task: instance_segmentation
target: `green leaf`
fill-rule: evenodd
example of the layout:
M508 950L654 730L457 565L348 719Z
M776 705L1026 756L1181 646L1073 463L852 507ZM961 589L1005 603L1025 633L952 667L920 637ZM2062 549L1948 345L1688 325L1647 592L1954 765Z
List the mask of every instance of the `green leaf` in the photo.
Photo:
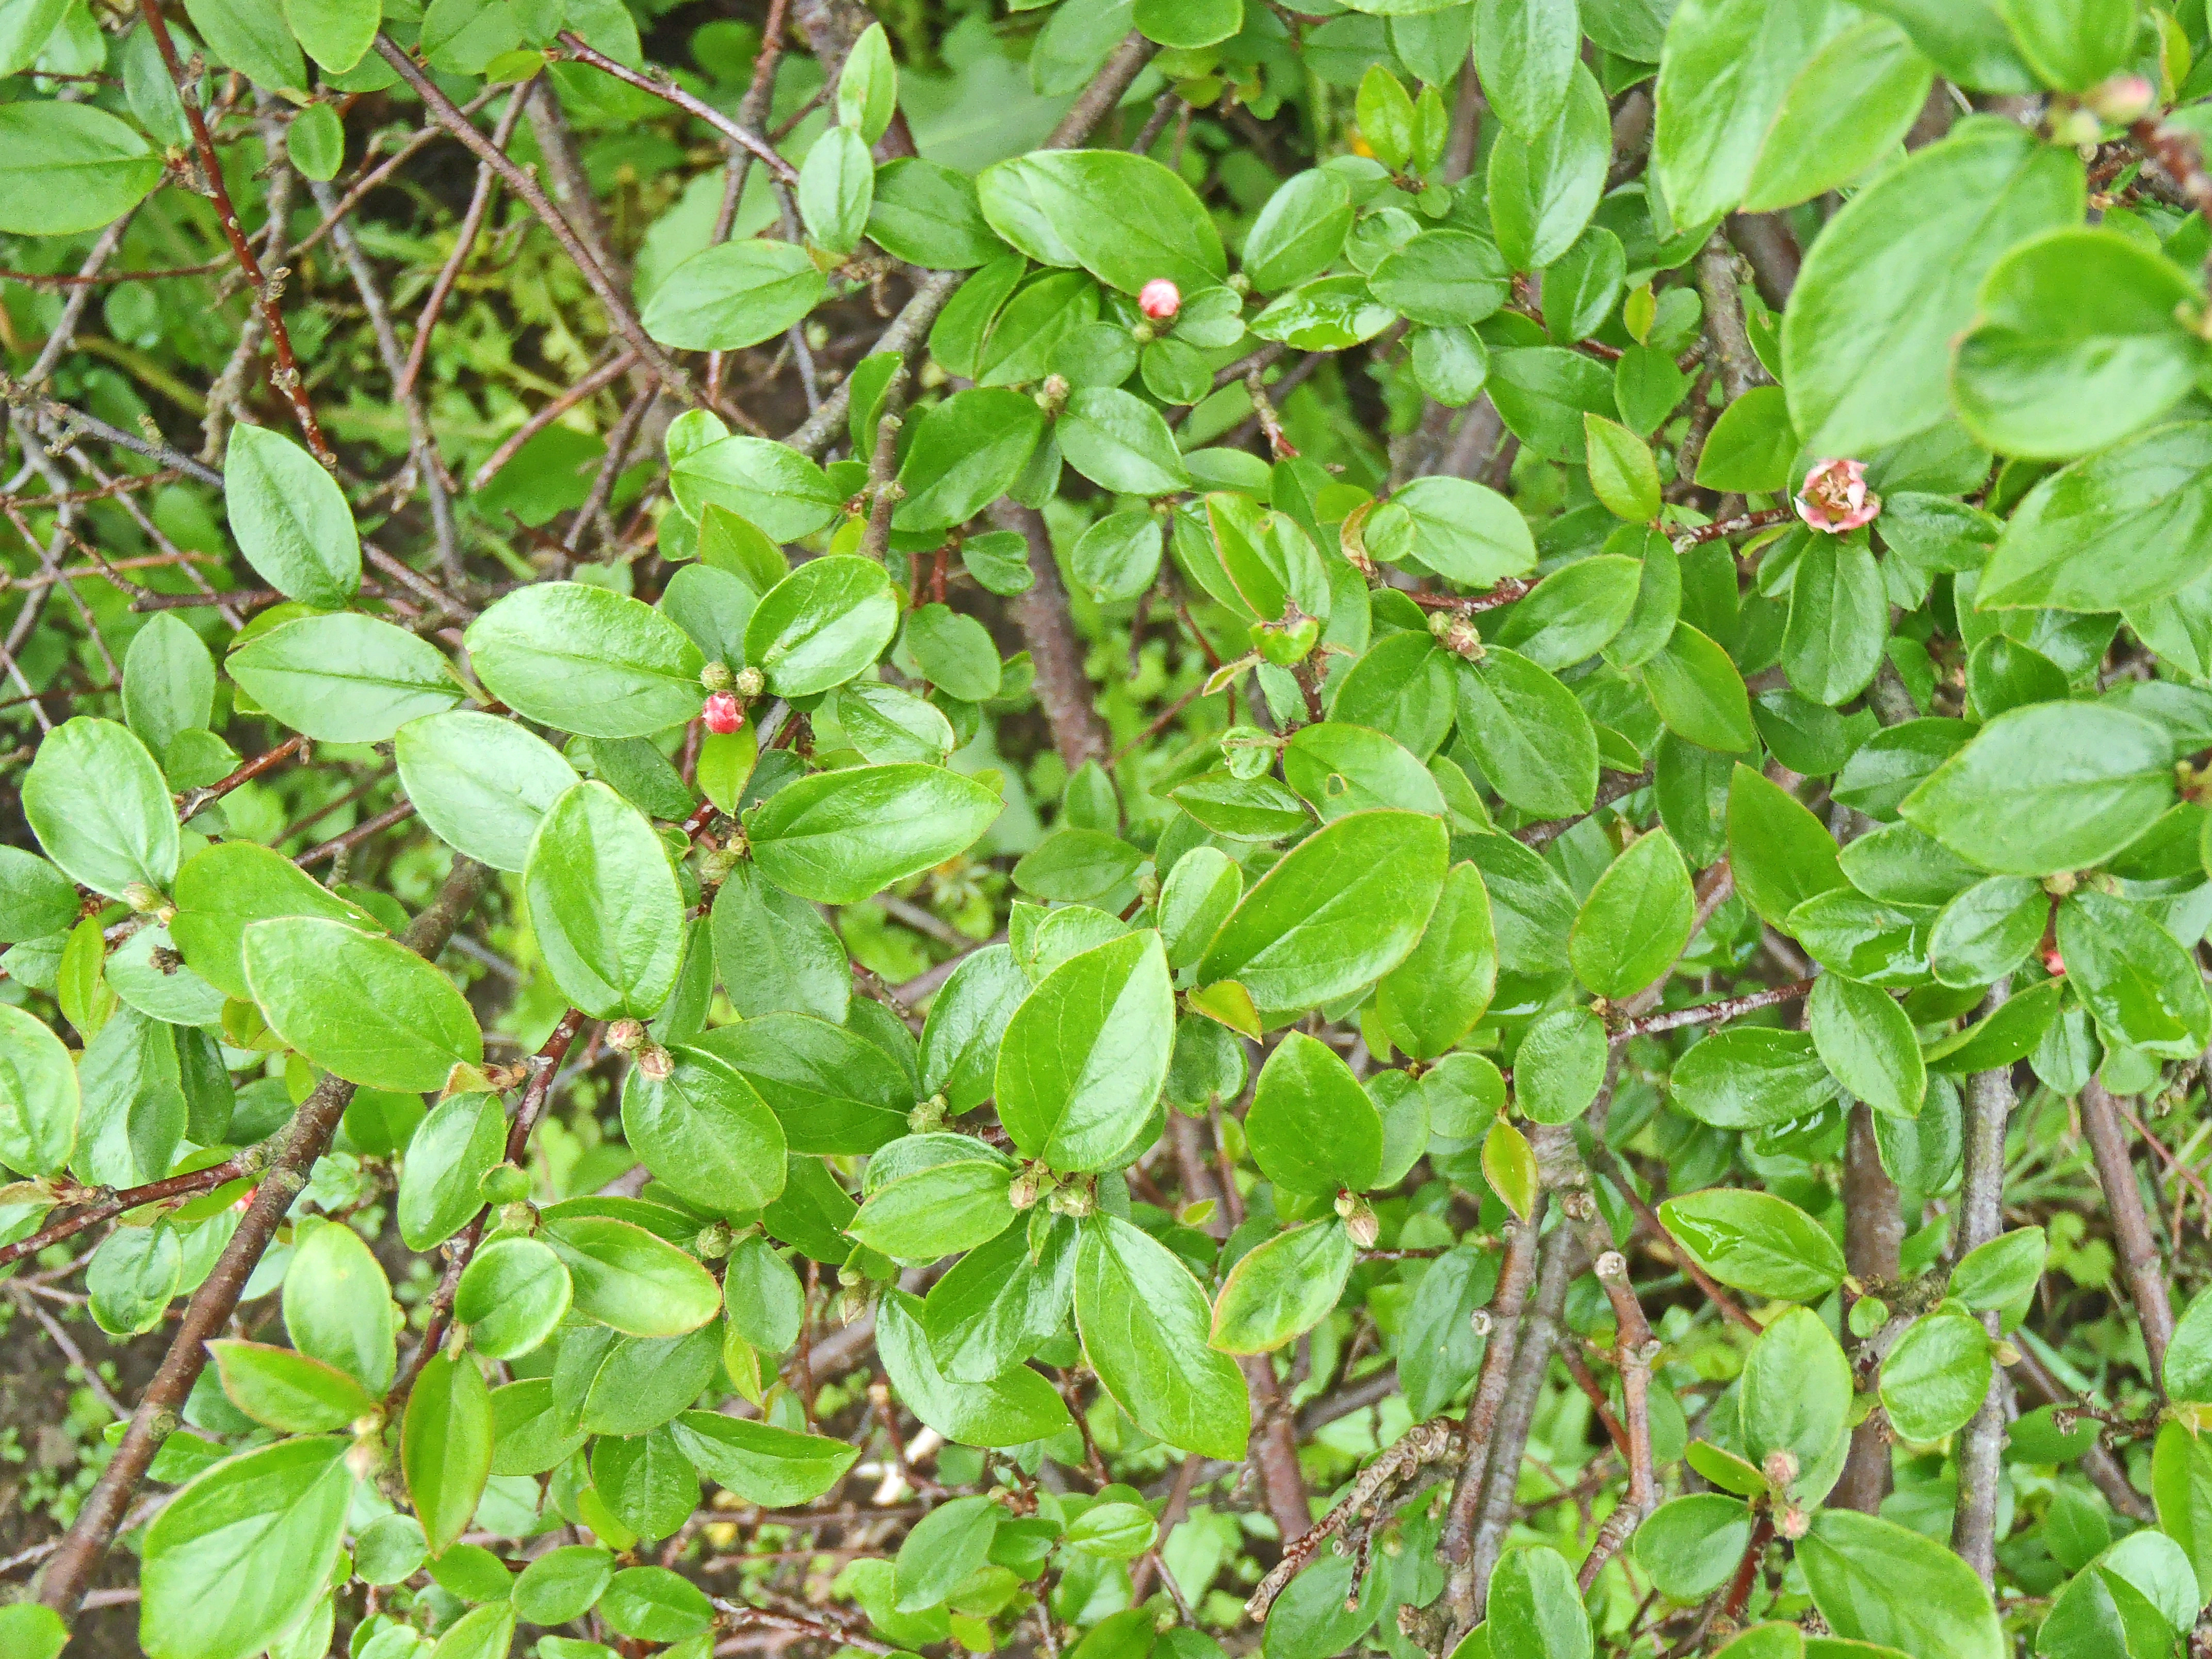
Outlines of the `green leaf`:
M164 892L176 874L180 842L176 817L159 769L142 743L119 723L80 715L46 735L21 786L23 813L47 855L76 882L112 897L122 897L133 884Z
M1001 238L1042 264L1085 269L1106 284L1133 295L1155 277L1166 277L1188 295L1220 283L1226 273L1225 258L1212 221L1191 190L1177 175L1151 158L1116 150L1036 151L988 167L976 179L982 215Z
M0 848L0 941L12 944L67 933L78 920L79 897L73 884L52 863L22 848Z
M1662 830L1641 836L1604 869L1579 911L1567 947L1576 976L1596 995L1616 1001L1627 998L1665 975L1688 942L1695 922L1695 900L1689 873L1672 839Z
M75 1144L81 1108L78 1072L69 1052L53 1031L23 1008L0 1004L0 1164L33 1178L57 1173L67 1164Z
M1881 662L1889 629L1889 605L1880 569L1862 536L1813 535L1796 566L1782 649L1783 665L1792 687L1808 700L1830 708L1841 704L1867 688Z
M804 1015L776 1012L705 1032L697 1045L733 1064L777 1115L792 1151L844 1156L872 1151L904 1134L915 1091L913 1077L890 1054L860 1033Z
M1917 1116L1925 1091L1925 1067L1911 1017L1887 992L1831 972L1816 980L1808 1006L1808 1027L1820 1060L1846 1091L1878 1112L1905 1117Z
M835 1487L859 1455L859 1449L821 1436L797 1433L767 1424L732 1418L706 1411L685 1412L671 1427L682 1453L708 1478L750 1503L771 1509L809 1503Z
M1838 1090L1835 1080L1818 1058L1809 1036L1802 1033L1741 1026L1720 1031L1697 1042L1676 1065L1672 1076L1673 1103L1697 1121L1723 1128L1754 1128L1803 1117L1831 1103Z
M867 141L848 126L836 126L824 132L808 150L795 194L801 216L811 239L833 253L850 254L857 246L866 225L873 197L874 170Z
M18 3L0 15L0 74L13 76L33 64L61 21L67 6L59 0L35 0L34 3ZM26 1649L36 1656L42 1636L29 1635L31 1620L24 1619ZM42 1655L37 1659L52 1659L52 1655ZM60 1643L57 1641L54 1650L58 1653ZM57 1620L54 1629L61 1628Z
M1188 488L1190 481L1172 435L1158 410L1130 392L1110 387L1083 387L1073 392L1054 431L1070 466L1103 489L1121 494L1157 496Z
M1980 282L2006 250L2035 233L2081 222L2084 189L2080 163L2069 151L2045 144L2011 122L1966 119L1868 186L1828 222L1808 252L1782 324L1783 374L1794 426L1814 453L1855 455L1926 429L1947 415L1949 344L1969 324ZM1883 366L1879 377L1864 372L1870 362ZM1729 0L1749 9L1753 0Z
M726 976L726 988L738 1014L745 1019L775 1012L808 1012L833 1024L842 1024L851 1003L853 977L843 945L817 908L766 883L753 866L735 866L716 895L713 912L714 952L717 962L744 965L741 972Z
M166 756L172 740L183 730L206 728L212 716L216 680L213 659L196 633L172 612L157 614L132 640L123 662L123 704L127 725L155 757Z
M964 957L933 1001L920 1039L921 1086L926 1094L944 1094L951 1114L959 1115L980 1104L994 1092L997 1060L1006 1026L1030 988L1006 946L989 945Z
M1876 17L1834 32L1796 71L1761 142L1745 191L1743 210L1757 212L1792 206L1856 179L1896 151L1923 108L1934 69L1895 22Z
M1772 493L1785 490L1790 481L1790 470L1799 445L1790 419L1784 392L1778 386L1753 386L1729 404L1716 421L1698 459L1696 482L1708 489L1747 493Z
M684 950L683 897L665 845L641 813L601 782L574 785L545 813L531 846L523 883L532 923L550 974L566 998L595 1018L653 1018L675 988Z
M925 681L949 696L975 703L998 696L1005 672L995 645L982 622L939 604L930 604L911 611L907 617L902 643L905 653L913 658Z
M1685 0L1668 26L1654 95L1656 115L1651 166L1675 225L1693 226L1711 222L1740 204L1792 83L1825 33L1828 8L1820 0Z
M945 861L971 846L995 820L1002 806L997 793L976 781L938 767L910 763L855 768L802 778L751 811L745 823L755 860L763 876L787 891L828 904L855 904L894 882Z
M1384 1143L1382 1121L1364 1088L1334 1050L1316 1039L1295 1032L1285 1036L1262 1065L1245 1128L1255 1160L1269 1180L1288 1191L1325 1196L1344 1190L1364 1192L1376 1184Z
M409 1495L434 1557L443 1553L468 1526L490 1474L494 1420L488 1391L473 1358L463 1351L433 1355L417 1376L410 1393L401 1432L400 1459Z
M444 974L395 941L365 934L339 921L294 915L253 922L244 930L243 957L246 978L272 1030L313 1063L350 1082L369 1087L419 1092L441 1090L454 1065L476 1066L483 1058L482 1036L470 1006Z
M1173 1042L1175 1012L1171 979L1158 934L1148 929L1097 946L1060 963L1036 986L1010 1019L998 1059L996 1091L1001 1121L1022 1152L1064 1170L1112 1168L1145 1126L1164 1080Z
M1977 866L2003 874L2038 877L2100 864L2136 838L2174 801L2171 743L2164 730L2142 716L2110 705L2069 702L2016 708L1996 718L1906 795L1899 810L1905 819Z
M1473 1329L1473 1316L1491 1300L1498 1276L1498 1259L1464 1244L1449 1249L1432 1263L1416 1287L1401 1341L1399 1370L1407 1403L1416 1420L1425 1419L1454 1398L1474 1380L1486 1343Z
M519 1616L541 1626L556 1627L583 1616L597 1601L612 1577L613 1558L606 1549L581 1546L568 1546L552 1549L531 1562L515 1579L513 1592L513 1608Z
M27 99L0 107L0 232L18 235L62 236L97 229L130 210L153 191L162 179L162 158L143 137L116 118L88 104Z
M2071 985L2108 1037L2162 1057L2186 1060L2200 1053L2212 1039L2212 1007L2193 957L2146 909L2085 887L2062 900L2056 918L2057 941Z
M526 586L495 603L472 623L465 636L471 668L488 690L523 716L581 736L612 738L647 736L691 719L700 709L702 653L675 623L658 610L605 587L571 582L550 582Z
M1576 1585L1574 1571L1557 1550L1540 1545L1510 1548L1500 1558L1491 1583L1487 1625L1493 1659L1590 1659L1595 1650L1591 1623Z
M1268 198L1248 234L1241 256L1243 271L1259 292L1270 293L1289 289L1317 276L1335 260L1355 218L1349 186L1340 174L1327 168L1311 168L1294 174Z
M361 584L361 550L352 514L338 485L327 471L298 444L268 428L240 423L232 428L225 462L225 499L230 527L248 564L273 586L290 598L322 609L339 609L350 603Z
M1638 1526L1632 1546L1636 1559L1662 1592L1676 1600L1697 1602L1730 1582L1749 1543L1753 1522L1747 1506L1739 1499L1722 1492L1704 1492L1676 1498L1662 1504ZM1788 1659L1799 1659L1800 1650L1791 1650ZM1755 1654L1737 1659L1760 1659Z
M1414 479L1390 498L1413 519L1419 562L1449 580L1479 587L1491 586L1508 577L1532 574L1537 565L1534 537L1517 507L1498 492L1464 480L1443 476Z
M487 1242L471 1258L459 1280L453 1307L454 1321L469 1328L471 1347L493 1359L511 1359L533 1352L552 1335L572 1304L572 1282L566 1268L550 1248L531 1237L503 1237Z
M1355 98L1354 113L1361 135L1379 161L1394 171L1405 169L1413 150L1413 102L1396 77L1382 64L1370 64L1361 78Z
M896 258L939 270L969 270L1004 255L1006 251L982 216L973 179L954 168L921 157L887 160L878 166L866 229L867 236Z
M269 714L288 726L319 741L365 743L387 740L407 721L451 708L463 696L442 654L427 641L390 623L363 616L342 613L300 618L256 635L229 655L225 666L240 686Z
M1378 811L1352 814L1319 830L1289 853L1248 893L1208 947L1198 971L1201 985L1233 978L1243 985L1265 1018L1278 1024L1303 1010L1362 988L1396 966L1412 952L1442 890L1447 864L1447 837L1441 821L1411 812Z
M2027 4L2025 0L1993 0L2022 58L2047 85L2064 92L2086 92L2124 66L2128 61L2136 27L2136 9L2124 0L2074 0L2057 5Z
M1956 1313L1936 1313L1913 1322L1883 1360L1881 1378L1881 1401L1899 1436L1907 1441L1934 1442L1964 1427L1981 1407L1990 1388L1993 1368L1990 1339L1978 1321Z
M1065 1328L1072 1298L1077 1236L1075 1222L1059 1218L1047 1225L1040 1252L1033 1256L1025 1229L1009 1229L963 1256L931 1290L922 1312L930 1349L946 1376L956 1382L988 1382L1009 1372Z
M783 1192L786 1176L786 1139L780 1121L746 1079L726 1061L702 1049L679 1047L670 1049L672 1066L665 1077L654 1079L633 1065L623 1085L622 1113L624 1137L652 1172L681 1198L706 1212L737 1218L762 1209Z
M195 1479L158 1516L144 1537L140 1639L151 1659L250 1659L304 1617L325 1592L356 1482L345 1457L350 1443L339 1436L286 1439L225 1459Z
M986 1243L1007 1230L1016 1217L1007 1193L1015 1171L1004 1159L978 1158L940 1163L890 1180L871 1191L846 1231L851 1237L895 1261L933 1263L945 1256Z
M1771 1322L1753 1346L1739 1384L1739 1407L1746 1455L1762 1469L1771 1452L1786 1449L1797 1459L1801 1473L1787 1489L1793 1498L1818 1498L1839 1473L1831 1458L1846 1443L1852 1393L1850 1369L1835 1338L1812 1310L1797 1306Z
M142 1334L160 1324L179 1283L182 1268L181 1251L175 1231L164 1222L148 1227L116 1227L94 1252L84 1275L89 1310L96 1324L109 1335L121 1337Z
M1806 899L1849 886L1837 858L1836 844L1819 819L1790 793L1747 766L1738 764L1732 774L1727 812L1728 853L1737 890L1764 920L1779 926Z
M1758 744L1750 717L1748 693L1741 673L1723 648L1687 622L1676 623L1664 647L1642 664L1639 671L1644 688L1668 730L1691 743L1726 755L1750 752Z
M1462 230L1425 230L1384 258L1371 272L1368 287L1374 298L1412 321L1438 326L1470 326L1486 320L1497 313L1510 295L1510 273L1493 242Z
M994 1378L980 1382L954 1382L939 1369L917 1314L922 1304L903 1293L893 1291L879 1304L877 1316L878 1351L897 1396L921 1420L951 1440L965 1444L999 1447L1017 1445L1073 1427L1064 1401L1044 1376L1019 1364ZM1200 1315L1191 1348L1203 1353L1204 1299L1192 1285Z
M2067 611L2100 611L2146 607L2188 588L2212 568L2206 537L2212 534L2212 423L2192 422L2161 427L2075 463L2038 483L2007 523L1974 593L1977 608L2037 606Z
M805 249L793 244L756 239L723 242L704 248L678 264L656 284L638 320L650 337L662 344L685 349L727 350L742 349L778 337L805 319L826 292L826 281ZM817 167L810 152L809 169Z
M1144 1431L1186 1450L1236 1460L1245 1455L1249 1407L1243 1382L1233 1361L1207 1346L1212 1320L1205 1294L1186 1265L1151 1237L1116 1217L1097 1212L1083 1222L1075 1276L1074 1308L1085 1354L1104 1389Z
M1335 1307L1356 1258L1356 1250L1340 1222L1332 1218L1297 1227L1262 1243L1240 1258L1222 1286L1213 1310L1210 1346L1226 1354L1255 1354L1273 1351L1317 1324Z
M1534 139L1553 125L1566 100L1580 50L1582 29L1575 0L1480 0L1475 9L1475 67L1495 113L1509 130L1525 139Z
M1611 149L1610 124L1604 94L1588 69L1577 64L1555 118L1545 130L1524 140L1510 132L1501 134L1492 149L1487 174L1492 228L1501 252L1516 270L1534 271L1553 264L1571 247L1589 223L1602 193Z
M1376 1016L1395 1046L1414 1060L1434 1060L1446 1054L1467 1036L1490 1005L1495 988L1498 961L1490 900L1478 867L1464 862L1449 870L1441 896L1413 953L1378 981L1375 1002Z
M2208 358L2207 347L2176 314L2200 304L2196 282L2172 261L2110 228L2055 230L2016 246L1990 270L1980 290L1977 325L1960 342L1951 383L1959 413L1977 438L1995 450L2023 456L2063 459L2106 447L2154 424L2189 390Z
M1375 337L1398 319L1394 309L1373 295L1365 282L1356 276L1333 276L1309 282L1280 295L1249 323L1251 332L1261 339L1275 341L1301 350L1340 350Z
M168 927L175 944L193 971L227 994L246 1000L252 997L244 962L244 930L257 921L285 917L319 918L371 934L381 926L368 911L332 893L281 855L249 842L232 841L202 848L177 873L173 895L178 908Z
M696 518L710 505L720 506L776 541L793 540L818 531L836 517L846 499L814 461L787 446L738 434L711 442L671 460L670 489L683 513Z
M283 1433L322 1433L342 1429L375 1409L377 1403L354 1378L335 1366L284 1347L239 1340L218 1340L207 1344L217 1364L222 1388L233 1404L257 1422Z
M2046 1255L2046 1237L2040 1226L2027 1226L2009 1231L1972 1250L1953 1268L1947 1289L1948 1296L1977 1311L1996 1310L2026 1299L2042 1277Z
M380 9L361 0L282 0L284 17L298 43L325 72L337 76L353 69L367 53L374 39Z
M579 781L574 769L552 746L514 721L471 710L454 710L410 720L395 733L394 753L402 788L426 824L456 850L499 870L519 872L525 867L532 839L546 811Z
M478 1094L458 1096L440 1103L414 1131L402 1163L395 1208L401 1237L410 1250L428 1250L459 1231L483 1205L478 1182L501 1158L507 1127L497 1096Z
M985 1496L952 1498L936 1508L910 1528L896 1559L896 1607L902 1613L917 1613L946 1601L969 1575L985 1565L992 1539L1005 1512Z
M1481 765L1486 780L1504 799L1534 817L1565 817L1588 811L1595 797L1598 771L1597 740L1589 716L1573 694L1555 676L1516 652L1493 647L1474 662L1460 661L1456 672L1460 732Z
M1844 1510L1829 1509L1814 1515L1808 1536L1796 1546L1814 1601L1835 1634L1848 1640L1893 1646L1911 1655L1945 1655L1948 1659L2005 1659L2012 1649L1985 1589L1969 1565L1942 1542L1887 1521Z
M16 1659L58 1659L69 1640L69 1632L58 1615L51 1609L33 1602L18 1602L0 1609L0 1647Z
M546 1217L540 1235L568 1268L574 1285L574 1310L627 1335L647 1338L679 1335L699 1328L720 1310L720 1295L714 1281L695 1259L633 1224L604 1216Z
M892 515L893 528L901 532L933 532L964 522L1013 488L1044 434L1044 416L1033 398L1003 387L981 387L957 392L920 416L896 479L903 495Z
M745 659L769 676L770 685L781 696L810 696L850 680L876 660L898 629L899 605L882 567L873 560L841 556L814 560L799 567L762 599L745 629Z
M325 1223L298 1240L285 1273L283 1310L286 1331L296 1350L349 1373L372 1397L381 1397L391 1385L397 1360L391 1290L381 1267L361 1236L343 1224Z
M1809 1304L1820 1301L1841 1281L1846 1269L1843 1253L1829 1233L1797 1206L1767 1193L1713 1188L1664 1200L1658 1211L1668 1232L1713 1277L1723 1284L1759 1297Z
M1661 479L1650 447L1627 428L1596 414L1584 414L1585 448L1592 490L1609 513L1631 522L1646 522L1656 517L1661 502Z

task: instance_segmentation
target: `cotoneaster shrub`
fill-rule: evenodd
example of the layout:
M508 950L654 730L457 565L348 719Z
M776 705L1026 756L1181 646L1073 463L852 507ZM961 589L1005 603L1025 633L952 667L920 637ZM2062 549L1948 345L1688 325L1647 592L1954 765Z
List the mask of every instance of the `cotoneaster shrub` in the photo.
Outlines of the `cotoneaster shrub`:
M2212 921L2212 387L2207 19L2200 0L0 0L0 346L7 352L0 860L0 1263L9 1417L0 1441L0 1653L206 1659L691 1659L742 1653L1438 1659L2152 1659L2203 1650L2212 1565L2204 935Z

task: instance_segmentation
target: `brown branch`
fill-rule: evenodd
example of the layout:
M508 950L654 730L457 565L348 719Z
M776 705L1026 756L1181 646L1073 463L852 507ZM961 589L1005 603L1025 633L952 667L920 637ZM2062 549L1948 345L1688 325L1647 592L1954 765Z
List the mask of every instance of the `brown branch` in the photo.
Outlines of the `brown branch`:
M1044 143L1043 149L1060 149L1079 147L1115 106L1159 47L1134 30L1119 43Z
M1695 1026L1725 1023L1747 1013L1801 999L1810 993L1814 981L1803 980L1737 996L1626 1020L1611 1030L1608 1039L1616 1045L1635 1036L1650 1035Z
M244 233L222 173L222 164L195 90L156 0L139 0L139 10L178 94L191 133L199 167L223 233L269 331L277 365L270 379L286 398L310 450L325 467L335 467L336 459L309 404L279 302L277 288L270 283Z
M762 137L672 82L634 70L592 48L572 30L565 29L557 34L567 58L589 65L630 86L660 99L714 128L722 137L745 149L766 165L774 176L787 185L795 187L799 181L799 171Z
M1448 1459L1454 1448L1453 1424L1449 1418L1434 1418L1411 1428L1363 1470L1340 1500L1297 1539L1287 1543L1276 1565L1264 1577L1245 1604L1245 1613L1255 1625L1263 1624L1274 1601L1329 1540L1385 1498L1389 1488L1416 1477L1426 1466Z
M2174 1318L2160 1249L2146 1213L2117 1103L2100 1081L2092 1077L2079 1096L2080 1117L2112 1226L2122 1271L2137 1315L2154 1388L2163 1399L2165 1355L2174 1329Z
M1591 808L1583 813L1560 818L1534 822L1510 832L1514 839L1533 848L1547 845L1612 803L1652 784L1654 774L1649 769L1634 775L1607 773L1601 776Z
M1096 691L1085 672L1084 647L1078 636L1046 523L1041 513L1007 499L993 506L990 515L1000 526L1022 534L1027 544L1032 585L1015 600L1016 617L1035 665L1035 692L1051 729L1057 750L1071 773L1091 758L1103 761L1110 752L1106 730L1095 708Z
M375 48L423 101L434 120L494 169L510 190L526 204L551 233L605 308L613 328L665 386L690 403L697 397L684 373L647 336L608 272L582 240L575 228L547 196L532 175L513 161L469 121L408 53L380 33Z
M279 1152L258 1184L221 1258L187 1304L167 1354L132 1415L128 1428L62 1543L37 1580L35 1599L69 1620L81 1604L87 1587L162 1440L175 1428L187 1397L205 1364L208 1340L223 1333L251 1275L325 1151L354 1094L354 1085L326 1074L298 1109ZM489 884L491 870L466 859L457 859L437 897L408 929L403 942L418 955L434 958Z
M489 210L495 191L496 176L489 164L480 162L472 195L459 227L453 252L434 279L419 313L406 362L395 386L395 397L410 399L426 361L432 332L446 302L472 252ZM489 143L503 153L538 82L535 76L515 88L495 126Z
M1443 1559L1457 1565L1468 1559L1492 1435L1513 1368L1522 1317L1535 1274L1538 1233L1547 1198L1540 1193L1537 1209L1527 1223L1508 1222L1506 1244L1498 1280L1489 1306L1477 1319L1478 1332L1488 1338L1475 1389L1461 1419L1457 1453L1459 1468L1437 1550Z
M1861 1284L1887 1282L1899 1276L1904 1227L1898 1188L1882 1165L1871 1110L1863 1103L1854 1105L1850 1116L1844 1170L1846 1267ZM1881 1416L1878 1410L1855 1426L1844 1471L1828 1501L1834 1506L1874 1515L1893 1485L1892 1459Z

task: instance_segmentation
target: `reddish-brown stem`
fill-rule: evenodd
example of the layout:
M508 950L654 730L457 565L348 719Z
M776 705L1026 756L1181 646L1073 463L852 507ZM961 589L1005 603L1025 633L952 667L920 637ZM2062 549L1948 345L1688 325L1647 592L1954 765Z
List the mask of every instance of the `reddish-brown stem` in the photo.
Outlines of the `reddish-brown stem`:
M285 397L310 450L325 467L334 467L337 460L318 422L306 393L275 287L268 280L240 223L222 175L221 161L197 96L156 0L140 0L139 11L173 84L192 134L195 151L222 228L268 329L277 364L270 380Z
M431 335L448 297L475 246L495 193L496 177L489 164L480 163L473 194L462 220L453 251L434 280L420 313L406 363L395 387L394 397L404 401L412 393L426 360ZM490 143L503 152L538 82L535 78L516 88L495 127Z

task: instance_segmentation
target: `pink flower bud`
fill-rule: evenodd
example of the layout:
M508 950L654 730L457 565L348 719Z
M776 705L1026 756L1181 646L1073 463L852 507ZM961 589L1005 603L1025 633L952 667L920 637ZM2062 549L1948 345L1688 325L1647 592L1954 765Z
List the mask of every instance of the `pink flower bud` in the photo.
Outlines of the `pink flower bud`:
M2157 91L2149 80L2141 75L2127 74L2113 76L2081 95L2081 103L2108 125L2126 125L2148 114L2156 105Z
M708 730L716 734L726 735L736 732L744 724L744 714L735 696L727 691L718 691L708 696L702 704L702 715Z
M1173 319L1180 310L1181 296L1176 284L1170 279L1160 277L1147 282L1141 289L1139 298L1139 309L1145 317L1154 322L1165 322Z
M1840 534L1870 523L1881 512L1881 498L1868 490L1864 482L1864 464L1855 459L1830 459L1817 464L1808 475L1795 503L1801 516L1814 531Z

